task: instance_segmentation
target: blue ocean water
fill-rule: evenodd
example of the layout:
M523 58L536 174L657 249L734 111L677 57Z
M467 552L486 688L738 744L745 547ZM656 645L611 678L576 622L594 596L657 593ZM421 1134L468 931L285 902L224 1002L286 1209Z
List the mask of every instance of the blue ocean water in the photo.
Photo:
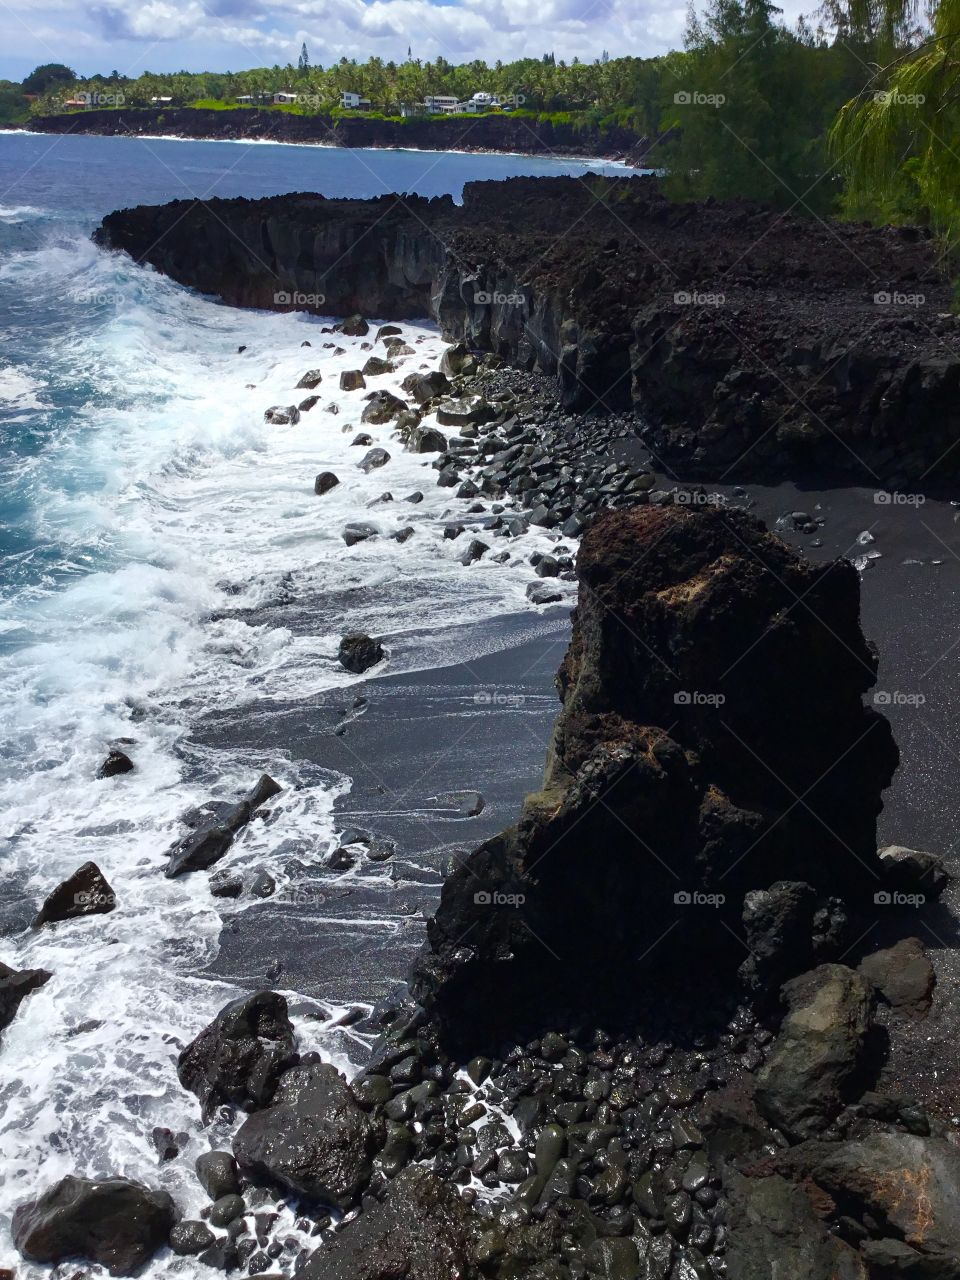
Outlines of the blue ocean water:
M199 1189L189 1170L196 1153L230 1134L199 1128L196 1103L176 1082L175 1054L237 990L202 973L217 953L224 913L245 908L213 897L205 874L167 881L161 869L187 809L212 797L235 798L266 768L284 787L268 823L254 824L228 856L232 872L268 867L281 897L297 892L289 857L322 860L332 841L334 800L351 785L277 749L255 755L241 739L215 748L195 742L190 729L206 712L302 698L354 680L335 662L339 635L358 627L388 638L393 670L464 658L464 626L523 608L538 532L518 541L514 563L462 566L440 520L450 492L436 489L424 458L402 452L385 427L373 429L393 457L385 474L359 472L350 442L360 417L357 393L339 392L339 372L364 362L359 339L341 339L343 354L325 351L318 317L231 310L92 244L90 232L115 207L182 197L318 190L329 195L368 196L395 189L458 196L466 180L526 173L581 172L586 165L516 157L341 151L308 147L0 134L0 961L50 970L53 979L25 1002L0 1044L0 1224L17 1202L66 1173L118 1173L165 1183L186 1213L197 1211ZM30 931L28 924L44 896L89 858L97 862L116 892L117 908L105 916ZM427 494L416 508L385 504L375 516L384 534L412 522L418 535L404 545L385 537L346 552L339 532L348 520L371 519L370 505L386 489ZM301 399L296 382L311 367L322 369L321 403L290 429L264 424L265 408ZM299 629L257 610L290 589L329 602ZM303 1048L318 1047L347 1067L350 1047L315 1008L299 1028ZM395 375L438 361L444 345L434 327L404 324L417 355ZM150 1135L156 1124L190 1134L183 1158L158 1169ZM99 783L96 769L116 739L123 739L137 768L123 777ZM29 1278L44 1271L22 1263L0 1225L0 1263ZM343 482L321 500L313 495L313 476L328 468ZM356 872L371 879L391 874L380 865ZM160 1257L149 1274L169 1274L171 1260Z

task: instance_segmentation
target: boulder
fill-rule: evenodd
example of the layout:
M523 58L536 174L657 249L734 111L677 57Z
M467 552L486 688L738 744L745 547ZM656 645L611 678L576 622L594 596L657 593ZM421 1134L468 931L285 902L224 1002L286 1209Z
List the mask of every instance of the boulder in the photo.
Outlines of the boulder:
M287 406L272 406L265 411L264 421L270 424L277 425L296 424L300 419L300 411L294 404Z
M447 439L444 433L434 428L424 427L415 427L409 434L405 447L408 451L419 454L433 452L446 452L448 444Z
M197 1220L185 1220L176 1224L170 1232L169 1243L171 1249L177 1256L190 1256L200 1254L215 1243L216 1238L211 1230L204 1222Z
M379 536L380 530L378 526L365 522L352 522L345 526L342 535L344 541L347 546L352 546L356 544Z
M339 384L341 390L353 390L364 389L366 385L363 373L359 370L346 370L341 372Z
M351 442L351 447L366 447L373 444L373 437L367 433L363 432L357 434Z
M338 658L342 666L349 671L359 674L383 660L385 654L382 644L364 633L350 633L342 638L338 651Z
M306 389L311 390L317 387L322 381L322 375L320 370L312 369L305 373L301 378L296 385L296 389Z
M391 360L376 356L370 356L365 363L361 371L364 377L377 376L381 376L394 371L396 367Z
M32 923L32 927L36 928L48 923L68 920L95 914L110 913L116 906L115 894L96 864L91 861L84 864L47 897Z
M223 1196L239 1194L240 1189L239 1173L235 1158L229 1151L209 1151L201 1154L194 1163L198 1179L212 1201L220 1200Z
M105 779L125 774L132 771L135 766L129 756L123 751L117 748L112 748L104 761L99 768L97 774L97 779Z
M460 554L459 559L461 564L467 566L481 559L490 548L488 544L479 539L472 539L465 550Z
M464 342L457 342L446 349L441 358L440 371L446 376L452 378L461 374L475 362L472 354Z
M481 1225L474 1211L464 1202L455 1186L422 1167L413 1166L404 1169L388 1186L383 1201L371 1205L320 1248L300 1274L301 1280L443 1280L476 1275L471 1238Z
M165 873L168 878L173 878L185 872L207 868L222 858L231 846L237 832L247 825L257 810L271 798L281 792L280 784L264 773L247 797L235 804L223 806L214 822L201 826L182 839L172 850Z
M383 1122L369 1115L355 1101L345 1078L329 1064L316 1063L292 1068L283 1075L276 1089L272 1105L248 1117L234 1138L234 1151L240 1167L255 1177L268 1178L297 1193L345 1211L351 1207L370 1176L373 1159L384 1140Z
M347 317L341 322L333 326L334 330L342 333L347 336L366 336L369 331L369 325L365 319L359 314L354 314Z
M819 900L839 895L871 916L879 871L875 821L898 758L889 724L862 700L874 682L877 659L859 628L859 575L847 561L811 565L749 515L736 510L648 505L599 515L584 534L576 562L580 587L570 643L557 679L562 703L548 752L543 789L527 798L519 822L471 853L448 877L412 977L413 992L436 1019L449 1049L467 1052L584 1017L596 1023L640 1012L650 988L641 975L647 963L681 993L709 982L727 990L744 958L741 921L746 894L779 881L808 883ZM609 974L619 972L626 957L643 957L631 990L612 990ZM561 590L546 579L527 588L530 600L547 602ZM590 896L571 894L569 886L590 882ZM475 901L480 888L492 899Z
M66 1259L80 1259L105 1266L113 1276L129 1276L141 1268L167 1241L177 1216L174 1204L167 1192L152 1189L126 1178L114 1177L91 1180L67 1175L38 1197L20 1204L14 1212L12 1233L15 1246L28 1261L53 1264Z
M941 859L935 855L901 846L891 845L880 848L879 853L883 883L886 889L905 893L922 894L926 900L932 901L939 898L950 879Z
M858 971L874 989L882 1001L889 1006L895 1015L912 1020L920 1020L926 1016L931 1006L936 979L935 972L927 951L919 938L912 937L901 940L891 947L877 951L863 959L858 967Z
M769 1056L756 1078L756 1098L759 1111L772 1123L796 1140L813 1136L826 1127L840 1111L861 1064L872 1004L872 992L869 983L859 974L843 965L830 964L821 966L786 983L782 992L788 1011Z
M437 420L440 425L459 427L484 423L493 420L498 412L481 394L462 398L442 401L437 410Z
M24 998L32 992L45 984L52 975L48 971L40 969L27 969L18 971L0 962L0 1033L10 1024Z
M746 944L751 952L740 968L740 975L749 991L756 994L760 992L777 993L785 981L810 968L814 961L813 944L814 918L817 907L817 897L811 886L801 881L778 881L765 890L752 890L745 895L742 918Z
M955 1269L960 1255L960 1150L945 1139L893 1131L877 1131L857 1140L837 1143L807 1142L781 1157L781 1165L797 1178L814 1182L847 1212L859 1218L866 1215L888 1236L896 1236L927 1260L950 1261ZM917 1271L907 1275L939 1274L934 1271Z
M178 1056L178 1074L181 1084L199 1098L204 1119L209 1119L217 1107L225 1104L248 1109L268 1105L281 1073L296 1061L294 1033L288 1016L286 1001L279 993L264 990L236 999L224 1007L216 1017Z
M298 405L301 414L312 410L321 398L317 395L312 395L304 398ZM337 406L329 405L326 412L338 412Z
M383 340L389 337L396 337L402 334L402 328L394 324L387 324L379 327L375 337L375 342Z
M391 456L388 451L380 447L376 447L369 450L357 465L359 469L367 473L384 466L389 462Z
M422 405L438 396L445 394L450 390L450 381L442 371L433 371L428 373L412 373L404 377L401 384L402 388L417 404Z
M403 401L388 391L379 391L374 393L366 405L361 415L361 421L373 424L383 424L395 418L407 408Z
M319 496L324 495L340 483L339 479L333 472L324 472L318 474L315 479L314 488L314 493Z
M780 1176L746 1177L731 1169L724 1180L730 1206L729 1243L727 1255L728 1274L737 1280L867 1280L869 1275L856 1250L829 1233L803 1190Z

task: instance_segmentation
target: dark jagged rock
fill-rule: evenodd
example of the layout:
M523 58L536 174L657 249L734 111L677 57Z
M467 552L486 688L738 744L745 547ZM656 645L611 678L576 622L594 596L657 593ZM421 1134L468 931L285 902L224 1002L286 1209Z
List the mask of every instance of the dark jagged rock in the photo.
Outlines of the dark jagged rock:
M283 789L269 775L263 774L248 797L233 805L225 806L214 823L202 826L188 835L173 848L165 874L169 879L189 871L207 868L222 858L231 846L236 834L248 823L259 808Z
M264 421L269 424L278 425L297 424L300 419L300 411L296 405L274 406L265 410Z
M37 969L15 970L0 961L0 1033L12 1022L23 999L33 991L44 985L52 976L47 970Z
M339 479L333 472L324 472L317 475L314 484L314 493L319 496L324 495L340 483Z
M200 1155L194 1163L198 1179L211 1200L216 1201L226 1195L238 1194L240 1190L239 1174L235 1159L229 1151L209 1151Z
M376 447L368 451L357 465L359 469L367 473L384 466L390 461L390 455L387 450L380 447Z
M31 926L36 928L45 924L73 919L95 914L109 913L116 907L116 899L113 890L95 863L86 862L47 897Z
M346 317L342 322L334 326L335 330L341 332L347 336L365 336L369 331L369 325L362 315L356 313Z
M871 986L861 975L841 964L823 965L788 982L782 991L788 1010L772 1052L757 1076L756 1095L759 1109L767 1119L795 1139L810 1137L823 1130L837 1115L860 1068L867 1035L872 999Z
M122 775L133 771L135 767L133 762L127 754L118 748L112 748L97 772L97 779L106 779Z
M373 1157L384 1141L383 1123L358 1106L344 1078L329 1064L312 1064L291 1068L279 1081L272 1105L248 1117L234 1138L234 1152L241 1167L252 1175L270 1179L300 1194L344 1210L350 1208L371 1174Z
M351 390L364 389L366 385L363 373L359 370L346 370L341 372L339 384L341 390Z
M673 507L638 507L596 521L583 539L578 560L580 595L571 642L558 679L563 705L553 735L543 792L527 798L519 824L479 848L448 878L413 978L413 990L456 1042L465 1037L481 1048L529 1023L603 1013L604 993L616 994L613 1013L624 1016L625 993L609 980L628 957L648 957L658 974L689 975L701 966L717 977L741 964L744 949L737 940L745 893L784 880L804 880L819 894L841 894L869 910L877 881L876 816L898 757L887 722L861 703L875 679L876 659L859 629L859 577L846 561L813 567L741 512ZM570 885L590 883L590 895L570 894Z
M952 447L960 430L960 334L950 314L950 284L939 279L935 243L924 231L834 223L825 239L822 224L743 201L673 204L653 178L520 178L467 185L462 203L404 195L350 202L303 194L252 200L180 201L110 214L97 233L99 243L126 250L187 284L236 304L273 307L278 281L290 292L324 293L315 310L344 315L357 307L402 318L430 315L462 350L441 369L448 377L476 375L485 352L556 378L564 408L605 412L639 411L650 446L664 460L682 462L686 473L735 467L740 475L791 477L803 468L891 488L957 479L960 456ZM885 306L883 300L903 294L917 305ZM577 226L577 252L571 252L566 231Z
M403 1171L389 1186L383 1201L372 1206L317 1252L301 1274L301 1280L439 1280L476 1275L471 1237L477 1218L455 1188L424 1168L412 1167Z
M18 1205L13 1217L13 1241L23 1256L33 1262L54 1263L74 1257L106 1266L112 1276L133 1275L166 1243L177 1214L169 1194L120 1177L93 1180L66 1176L37 1198Z
M408 451L416 453L441 452L447 452L447 438L442 432L434 428L416 427L409 434L405 447Z
M208 1120L218 1106L226 1104L248 1109L268 1105L282 1072L296 1061L294 1034L284 997L272 991L260 991L228 1003L216 1017L178 1056L178 1074L181 1084L199 1097L203 1117Z
M385 653L381 643L363 633L352 633L343 637L339 645L338 658L342 666L353 673L360 674L383 660Z
M296 385L296 389L303 389L314 390L322 381L322 374L320 370L314 369L305 373L301 378Z
M936 981L935 971L923 943L916 936L899 940L894 946L874 952L862 960L858 971L874 988L882 1001L888 1005L896 1015L913 1020L919 1020L925 1017L930 1008Z
M817 896L810 885L797 881L779 881L768 888L747 893L744 900L743 922L745 938L750 953L739 971L747 989L756 992L777 992L784 982L810 968L814 961L814 919L817 908Z
M383 424L399 416L406 408L404 402L388 391L378 391L372 395L361 415L361 421L374 424Z
M436 397L447 393L450 389L450 381L442 371L437 370L424 373L412 373L405 376L401 384L402 388L415 400L418 405L423 405Z
M883 888L889 891L923 895L924 900L933 901L938 899L948 884L950 878L944 867L942 860L935 855L901 846L890 845L879 850Z
M366 522L353 522L345 526L342 535L345 545L350 546L379 536L380 530L376 525Z
M176 1224L170 1232L169 1241L171 1250L179 1256L190 1256L199 1254L214 1244L216 1238L213 1233L204 1222L197 1220L185 1220Z

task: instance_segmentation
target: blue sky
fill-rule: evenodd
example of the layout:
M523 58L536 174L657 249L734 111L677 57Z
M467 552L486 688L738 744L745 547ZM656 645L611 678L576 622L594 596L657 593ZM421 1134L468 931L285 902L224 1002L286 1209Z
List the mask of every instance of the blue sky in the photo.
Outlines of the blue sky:
M305 39L314 62L326 65L342 56L364 58L376 54L387 60L405 58L408 43L423 60L441 54L453 63L477 58L510 60L554 50L558 58L592 60L606 48L613 55L653 55L678 44L685 17L685 0L460 0L456 3L427 0L88 0L0 0L0 76L19 80L38 63L61 60L85 75L117 69L133 76L144 70L224 70L295 61Z

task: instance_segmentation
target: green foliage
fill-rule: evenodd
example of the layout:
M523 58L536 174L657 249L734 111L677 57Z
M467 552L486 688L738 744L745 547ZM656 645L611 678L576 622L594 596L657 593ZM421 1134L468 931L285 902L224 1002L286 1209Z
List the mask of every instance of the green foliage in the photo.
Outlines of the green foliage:
M847 181L843 210L850 216L867 216L899 223L917 222L933 227L953 252L960 246L960 4L960 0L942 0L932 16L932 28L920 41L896 53L840 111L831 135L833 154Z
M77 80L76 73L66 66L58 63L51 63L38 66L22 82L21 93L42 95L50 92L60 87L73 85Z

